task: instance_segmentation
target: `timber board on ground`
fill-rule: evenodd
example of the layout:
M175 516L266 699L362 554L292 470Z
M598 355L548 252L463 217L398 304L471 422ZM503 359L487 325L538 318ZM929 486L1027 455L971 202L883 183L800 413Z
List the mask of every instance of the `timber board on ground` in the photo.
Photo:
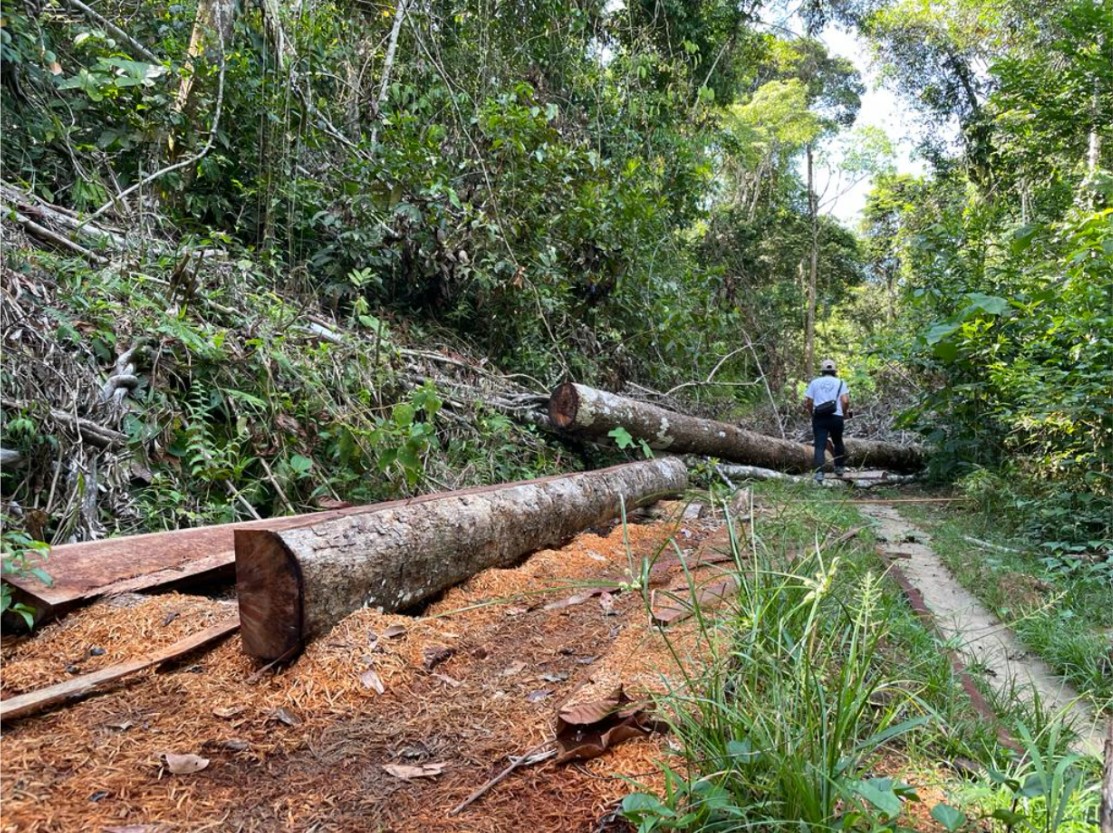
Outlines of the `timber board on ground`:
M430 494L399 500L289 516L82 542L53 547L44 567L54 580L49 587L33 576L4 577L17 589L20 599L34 606L40 619L66 608L106 595L147 590L190 579L211 578L235 564L234 534L236 530L286 530L348 516L387 510L457 495L479 494L513 485L544 483L568 475L552 475L511 484L498 484Z

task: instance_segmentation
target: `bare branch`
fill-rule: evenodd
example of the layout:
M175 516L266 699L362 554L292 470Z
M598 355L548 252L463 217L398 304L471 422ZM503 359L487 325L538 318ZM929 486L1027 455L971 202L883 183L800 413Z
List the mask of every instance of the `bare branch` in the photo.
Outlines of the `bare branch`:
M161 65L161 59L156 56L145 47L113 23L79 0L63 0L66 4L82 13L90 19L102 26L118 38L130 45L135 52L154 65Z

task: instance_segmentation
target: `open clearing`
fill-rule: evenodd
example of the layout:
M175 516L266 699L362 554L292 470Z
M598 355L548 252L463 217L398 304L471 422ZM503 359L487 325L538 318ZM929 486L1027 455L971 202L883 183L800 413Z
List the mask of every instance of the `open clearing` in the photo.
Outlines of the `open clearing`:
M695 668L708 650L691 619L662 630L650 624L644 595L627 584L645 559L660 565L649 582L656 590L687 586L675 547L689 560L730 549L722 516L681 519L681 504L671 503L643 522L583 533L561 549L539 551L515 568L485 570L411 617L360 610L315 643L290 667L265 670L242 652L238 634L169 668L138 674L106 693L12 724L3 735L3 831L105 831L244 830L616 831L632 829L614 813L620 799L634 789L660 791L657 763L668 751L670 738L635 718L629 740L590 760L560 762L552 756L519 767L458 813L454 809L504 770L513 757L552 750L557 713L574 705L589 710L621 690L636 703L679 683L676 658ZM231 618L236 607L230 599L164 594L118 596L85 608L4 649L3 694L7 697L122 662ZM995 669L1024 673L1062 698L1070 694L1000 637L1002 628L975 614L915 531L889 506L861 507L877 522L884 547L910 555L898 563L920 585L944 628ZM209 762L200 772L172 774L165 754L199 756ZM692 572L699 585L721 580L725 566L707 563ZM882 770L913 779L896 754L880 763ZM938 829L918 807L907 821L920 830ZM588 730L579 741L600 740Z

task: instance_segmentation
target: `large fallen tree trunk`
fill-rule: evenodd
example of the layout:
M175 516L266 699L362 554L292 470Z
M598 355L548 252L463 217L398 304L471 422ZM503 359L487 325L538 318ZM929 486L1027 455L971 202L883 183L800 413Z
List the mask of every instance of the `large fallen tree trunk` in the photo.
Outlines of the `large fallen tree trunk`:
M306 643L361 606L376 606L392 611L408 608L488 567L509 565L532 550L557 544L589 526L616 516L621 505L632 506L683 490L687 482L687 469L680 459L666 458L623 465L598 471L510 484L467 494L451 494L413 506L403 506L286 530L238 529L235 533L237 587L244 648L249 654L267 660L293 656Z
M692 453L787 472L803 473L812 469L813 452L810 446L749 431L730 424L690 416L574 383L564 383L554 390L549 400L549 416L554 425L566 431L589 437L603 437L616 428L624 428L634 439L643 440L653 448L679 453ZM890 444L847 439L847 465L857 467L866 465L893 470L914 470L922 465L922 454L919 449Z
M52 577L51 584L46 584L32 574L4 577L16 589L17 600L33 606L37 622L103 596L127 592L139 592L181 583L231 579L235 562L234 531L238 529L265 529L271 531L304 526L359 514L381 512L401 507L411 507L453 495L459 496L481 494L502 488L501 485L471 487L449 493L430 494L393 501L274 518L103 539L53 547L43 567ZM541 483L554 478L546 477L535 481Z

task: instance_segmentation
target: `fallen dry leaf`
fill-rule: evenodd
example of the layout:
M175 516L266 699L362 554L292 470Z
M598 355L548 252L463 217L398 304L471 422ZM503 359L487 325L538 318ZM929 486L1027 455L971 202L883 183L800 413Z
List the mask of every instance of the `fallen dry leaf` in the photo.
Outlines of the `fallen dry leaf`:
M449 685L451 688L456 688L462 685L461 681L444 674L438 673L434 673L433 676Z
M406 633L406 628L401 625L394 625L387 628L383 631L382 636L389 639L398 638Z
M503 669L498 675L502 677L507 677L515 675L519 673L525 669L527 663L518 661Z
M413 765L391 764L383 765L383 769L392 776L405 780L420 778L436 777L443 773L448 764L442 763L432 763L420 765Z
M604 592L599 595L599 603L603 611L604 615L609 616L618 615L614 608L614 598L612 594L608 592Z
M455 649L443 646L435 645L424 648L424 665L427 670L431 670L451 658L455 653Z
M544 606L543 610L547 611L558 610L581 604L585 602L598 593L592 591L577 594L564 599L552 602Z
M360 677L360 681L364 687L372 690L381 695L385 693L385 687L378 673L373 669L367 669Z
M210 764L210 760L194 754L178 754L167 752L163 754L167 767L172 774L192 774L205 769Z
M214 708L212 711L213 715L222 719L229 719L244 712L247 706L240 705L224 708Z
M159 824L138 824L134 825L112 826L100 828L105 833L162 833L168 829L165 825Z
M558 714L558 723L581 726L590 725L597 723L615 714L630 708L631 700L625 693L623 688L620 684L608 697L598 700L567 705L561 708ZM635 705L634 711L638 710Z
M302 719L285 708L279 708L271 714L269 719L281 722L286 725L291 726L295 726L302 723Z
M221 746L226 749L233 751L244 751L248 749L250 745L247 741L238 739L229 739L222 742Z
M526 696L527 702L531 703L538 702L547 698L553 694L553 689L540 689L531 692Z

